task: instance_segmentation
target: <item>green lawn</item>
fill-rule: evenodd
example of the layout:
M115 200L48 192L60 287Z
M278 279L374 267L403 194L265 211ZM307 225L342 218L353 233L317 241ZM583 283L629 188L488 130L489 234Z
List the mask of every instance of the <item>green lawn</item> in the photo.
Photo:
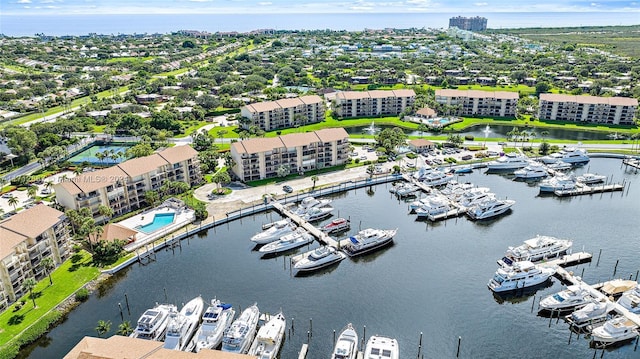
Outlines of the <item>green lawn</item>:
M52 273L53 285L50 286L48 277L39 282L33 291L36 296L36 303L37 307L33 308L32 302L28 295L22 297L28 301L20 310L14 311L15 303L0 315L0 347L4 346L7 342L13 338L25 329L37 321L46 313L57 306L62 301L91 280L96 279L101 272L91 264L91 257L89 253L83 251L79 255L79 260L76 261L68 260L64 263Z
M206 121L190 121L187 128L186 128L184 133L177 135L173 137L179 138L183 138L188 136L199 129L200 128L208 124Z
M143 62L145 61L154 59L156 57L150 56L146 56L148 57L126 57L114 58L110 58L105 61L108 63L131 62Z

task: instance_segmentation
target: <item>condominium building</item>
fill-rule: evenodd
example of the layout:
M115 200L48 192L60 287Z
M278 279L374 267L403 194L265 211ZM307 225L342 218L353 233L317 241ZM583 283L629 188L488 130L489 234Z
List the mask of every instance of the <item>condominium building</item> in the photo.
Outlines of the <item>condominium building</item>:
M633 125L638 105L638 100L633 98L616 97L579 96L556 94L540 94L538 118L546 120L552 120L626 125Z
M64 213L40 203L34 207L18 213L0 223L0 311L6 309L8 305L15 301L25 294L22 287L24 281L28 278L39 280L45 277L47 273L40 264L44 258L51 258L56 265L61 263L69 257L71 253L69 222Z
M487 19L483 17L475 16L477 17L466 17L459 16L450 18L449 23L449 27L456 27L463 30L474 31L482 31L486 30L487 26Z
M94 217L98 223L107 219L99 214L98 209L101 204L112 208L116 216L142 207L147 204L145 194L149 191L159 191L162 185L168 182L179 181L187 183L191 186L202 181L198 152L189 145L171 147L148 156L132 159L111 167L91 172L84 173L72 179L54 185L57 202L66 208L77 210L84 207L91 209Z
M435 98L436 102L442 105L450 106L458 116L502 117L515 117L519 94L515 92L495 91L497 92L488 91L468 90L440 89L435 91Z
M243 128L247 129L251 126L256 126L262 130L269 131L277 129L294 127L324 121L325 117L325 108L321 97L314 95L271 101L254 103L245 106L241 108L241 116L247 120L242 123Z
M396 116L403 112L414 104L416 95L413 89L401 89L399 90L389 90L357 91L343 91L336 94L334 110L338 118L343 118L381 116Z
M272 138L255 138L233 143L231 147L231 155L235 163L233 171L242 181L249 181L278 177L278 169L283 166L291 173L295 173L344 164L347 160L349 151L348 133L342 128L330 128L311 132L290 134Z

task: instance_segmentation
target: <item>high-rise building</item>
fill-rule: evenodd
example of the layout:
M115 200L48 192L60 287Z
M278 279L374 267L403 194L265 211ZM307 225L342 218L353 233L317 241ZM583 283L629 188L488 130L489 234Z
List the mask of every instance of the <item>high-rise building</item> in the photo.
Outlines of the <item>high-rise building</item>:
M477 17L466 17L459 16L450 18L449 23L449 27L456 27L463 30L474 31L482 31L486 30L487 26L487 19L483 17L475 16Z

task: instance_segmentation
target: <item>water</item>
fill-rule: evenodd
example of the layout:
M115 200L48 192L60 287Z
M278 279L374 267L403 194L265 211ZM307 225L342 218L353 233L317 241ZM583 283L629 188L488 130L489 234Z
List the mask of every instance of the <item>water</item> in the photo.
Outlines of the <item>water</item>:
M174 222L175 213L161 213L155 214L152 222L141 226L137 226L136 229L148 234L156 231Z
M477 171L458 180L490 187L499 197L517 200L512 213L492 221L472 222L463 217L433 224L415 221L415 215L407 215L408 203L398 201L387 191L390 184L352 191L333 197L334 216L350 217L353 229L345 235L354 234L358 227L399 228L394 246L365 257L345 260L321 273L301 278L290 276L287 256L262 260L249 239L263 224L280 218L274 213L265 213L222 226L184 241L181 249L159 251L156 262L144 266L134 265L115 276L107 285L71 313L65 322L53 330L36 345L23 353L22 358L60 358L85 335L94 336L97 320L112 320L112 334L120 320L118 303L122 303L125 319L135 322L145 309L165 300L165 289L169 302L181 304L200 294L207 300L214 296L243 309L257 301L260 310L273 313L282 308L290 326L291 318L295 318L295 332L288 334L280 358L296 358L301 345L306 342L311 318L313 334L309 350L309 358L329 357L334 333L351 321L361 334L365 324L367 336L378 334L398 338L402 358L416 357L419 335L423 331L424 358L450 358L455 356L458 336L462 337L461 358L512 358L514 353L523 358L591 358L593 353L584 337L573 336L570 346L568 326L563 322L540 317L531 312L533 294L537 299L562 289L556 278L551 286L517 297L495 297L485 286L497 268L496 262L508 247L540 234L573 239L575 251L584 249L597 255L602 248L599 267L594 262L571 268L576 273L584 272L585 280L592 283L610 279L618 259L617 277L630 277L639 269L636 223L640 215L639 174L625 173L618 160L593 159L590 164L579 169L576 173L591 172L612 175L615 182L630 181L630 191L560 199L547 196L539 197L535 184L512 181L509 177ZM607 358L637 358L631 344L606 353ZM129 298L131 314L127 313L124 294Z
M592 131L565 129L522 127L517 128L535 134L535 136L529 136L529 139L542 139L569 140L583 141L590 140L607 140L612 139L608 133ZM514 126L508 125L491 125L488 133L485 125L472 125L464 131L456 132L462 136L472 136L477 139L492 138L508 138L507 133L513 130ZM404 129L405 133L410 136L447 136L441 132L437 132L410 130ZM369 127L365 126L344 127L348 134L368 134ZM397 127L388 125L378 125L377 128L381 129ZM549 133L542 136L542 131L546 131Z
M87 162L93 165L112 165L117 164L125 160L127 158L124 155L126 151L130 146L118 145L99 145L95 146L92 146L70 158L69 161L74 164L81 164ZM96 156L99 152L103 153L106 151L110 151L113 153L121 153L122 155L115 159L107 156L101 160Z

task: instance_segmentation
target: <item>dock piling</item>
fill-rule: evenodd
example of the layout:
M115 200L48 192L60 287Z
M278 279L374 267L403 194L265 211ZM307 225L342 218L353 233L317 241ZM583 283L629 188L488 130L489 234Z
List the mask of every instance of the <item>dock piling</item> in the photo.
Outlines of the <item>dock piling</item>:
M638 343L640 340L640 336L639 334L636 338L634 349L634 353L636 351L638 347Z
M638 279L638 277L639 273L640 275L640 270L637 270L635 278L636 283Z
M312 318L309 319L310 326L309 331L309 335L312 336Z
M600 248L597 261L596 266L597 268L599 265L600 257L602 252L602 248L601 250Z
M124 322L122 307L121 303L118 303L119 310L121 318L121 322Z
M336 339L336 331L334 328L333 333L333 342L335 345Z
M166 287L164 287L163 290L164 290L165 302L168 302L167 291L166 292Z
M364 350L364 347L366 335L366 325L363 325L363 335L361 341L361 350Z
M614 269L613 276L615 276L617 271L617 267L619 263L619 258L616 262Z
M533 312L535 303L535 294L533 297L531 309L531 312Z
M457 350L456 357L459 357L461 344L461 336L458 337L458 341Z
M128 296L126 293L124 294L126 306L128 311L128 315L130 316L131 315L130 310L129 302L128 300Z

